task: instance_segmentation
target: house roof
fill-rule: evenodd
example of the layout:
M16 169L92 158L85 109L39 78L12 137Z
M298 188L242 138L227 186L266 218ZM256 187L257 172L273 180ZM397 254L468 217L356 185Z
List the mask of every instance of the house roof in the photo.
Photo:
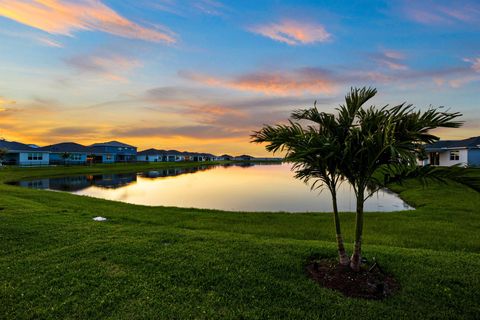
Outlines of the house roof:
M144 150L140 152L136 153L139 155L159 155L157 154L166 155L184 155L189 154L191 153L182 152L175 150L161 150L153 148L149 148L151 149Z
M461 140L441 140L434 143L426 146L425 149L428 152L435 152L450 149L454 149L461 148L465 149L480 148L480 136L476 137L472 137L467 139Z
M212 154L206 153L190 152L186 151L182 152L175 150L160 150L153 148L136 153L139 155L173 155L194 156L213 156Z
M130 145L117 141L108 141L110 142L96 143L91 145L90 147L127 147L135 148L134 146Z
M139 155L164 155L168 153L164 150L160 150L152 148L149 149L145 150L144 150L140 152L136 153Z
M208 157L212 157L215 156L209 153L205 153L193 152L184 151L186 152L182 152L183 155L190 156L197 156Z
M166 154L173 155L182 155L185 153L175 150L168 150L164 152L168 153Z
M53 152L70 152L81 153L85 153L89 152L89 148L83 145L77 143L71 142L63 142L65 143L60 143L47 146L46 146L39 148L41 150Z
M0 148L9 150L10 151L22 151L33 152L31 151L40 152L46 152L38 149L40 148L34 148L26 144L25 144L18 142L12 141L0 140Z
M201 156L210 157L215 157L215 155L208 153L200 153Z

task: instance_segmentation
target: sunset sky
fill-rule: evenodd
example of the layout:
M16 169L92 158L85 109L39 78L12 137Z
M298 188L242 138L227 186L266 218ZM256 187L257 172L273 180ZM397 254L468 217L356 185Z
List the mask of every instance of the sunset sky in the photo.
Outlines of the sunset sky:
M442 138L466 138L480 134L480 1L278 1L165 0L71 1L49 0L16 1L0 0L0 138L41 145L69 141L87 144L117 139L138 146L140 150L149 147L218 153L267 155L262 146L249 144L249 134L263 124L284 121L292 109L312 106L315 99L320 110L331 111L341 103L350 86L374 86L380 91L374 101L376 105L396 104L406 101L418 107L440 106L464 113L465 127L438 132Z

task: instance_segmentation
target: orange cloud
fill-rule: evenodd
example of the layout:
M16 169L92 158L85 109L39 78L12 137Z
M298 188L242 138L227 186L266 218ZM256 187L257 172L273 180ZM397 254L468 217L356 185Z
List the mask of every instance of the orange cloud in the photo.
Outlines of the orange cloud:
M0 112L4 112L7 111L6 107L10 105L12 105L16 103L15 101L9 100L6 99L0 96Z
M32 0L28 1L0 0L0 15L32 27L54 34L58 34L71 36L74 31L89 30L96 30L127 38L138 39L149 41L158 42L174 43L175 39L168 32L145 28L121 16L111 9L99 1L89 0L70 1L48 0Z
M290 20L285 20L277 23L255 26L248 29L250 31L272 39L281 42L291 45L299 45L310 44L318 42L325 42L331 38L331 34L327 32L323 26L319 24L302 22Z
M220 87L244 91L260 92L269 95L300 95L305 93L316 94L321 93L328 94L332 94L336 92L336 82L328 72L315 68L304 68L286 72L258 72L242 75L232 79L226 79L218 78L197 73L183 72L178 73L183 77L209 86Z

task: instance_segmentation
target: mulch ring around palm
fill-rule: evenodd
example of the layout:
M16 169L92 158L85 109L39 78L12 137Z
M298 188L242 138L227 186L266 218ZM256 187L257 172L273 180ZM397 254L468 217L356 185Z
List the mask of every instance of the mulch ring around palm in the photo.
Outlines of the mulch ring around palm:
M320 259L310 258L307 263L306 270L308 276L323 287L338 291L348 297L378 300L384 299L399 290L399 284L393 277L385 273L376 261L372 265L363 264L360 272L354 272L347 266L342 266L336 260L328 259Z

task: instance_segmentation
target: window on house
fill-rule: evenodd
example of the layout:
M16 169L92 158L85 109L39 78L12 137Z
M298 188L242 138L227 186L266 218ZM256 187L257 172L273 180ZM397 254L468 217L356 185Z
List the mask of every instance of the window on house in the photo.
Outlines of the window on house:
M43 154L41 153L29 153L28 156L28 160L43 160Z
M107 160L112 160L112 155L108 154L105 156L106 161Z
M459 160L459 158L460 152L457 150L453 151L450 151L450 160L452 161Z
M81 157L81 155L79 154L72 154L70 157L71 160L77 161L82 160Z

